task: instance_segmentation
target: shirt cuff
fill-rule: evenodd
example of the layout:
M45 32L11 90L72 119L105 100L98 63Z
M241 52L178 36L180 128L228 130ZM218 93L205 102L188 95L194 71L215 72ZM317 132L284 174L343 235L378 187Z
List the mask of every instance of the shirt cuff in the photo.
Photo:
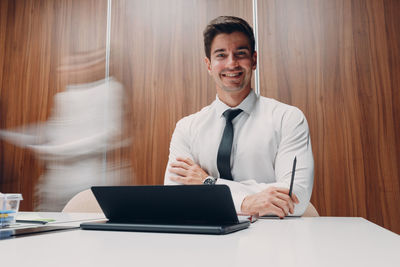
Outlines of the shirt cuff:
M244 199L248 194L244 191L242 189L241 191L238 185L240 183L232 181L219 178L216 183L217 184L223 184L227 185L230 189L234 205L237 213L240 213L241 211L241 206Z

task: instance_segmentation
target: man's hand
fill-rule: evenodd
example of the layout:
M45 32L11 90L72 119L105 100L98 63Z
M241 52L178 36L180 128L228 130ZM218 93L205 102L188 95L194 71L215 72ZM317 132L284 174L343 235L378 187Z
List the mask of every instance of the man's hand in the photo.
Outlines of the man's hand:
M177 161L170 164L169 172L170 172L179 176L171 176L170 178L171 180L179 183L188 185L189 184L202 184L208 175L199 165L194 163L190 158L183 158L177 157L176 159Z
M248 214L255 214L257 213L261 216L268 214L278 215L282 219L289 214L293 214L294 210L294 203L298 204L299 202L298 198L293 193L291 199L289 196L289 189L285 188L270 187L260 192L252 195L247 196L243 201L241 207L241 211Z

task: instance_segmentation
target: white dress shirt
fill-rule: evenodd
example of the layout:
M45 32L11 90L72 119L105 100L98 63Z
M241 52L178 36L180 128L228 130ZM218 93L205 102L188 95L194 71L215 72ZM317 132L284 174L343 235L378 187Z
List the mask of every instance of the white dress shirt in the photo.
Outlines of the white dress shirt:
M226 110L230 108L217 97L211 105L204 107L201 111L181 119L177 124L171 140L168 165L179 157L189 157L211 176L218 177L217 184L225 184L229 186L231 191L236 210L239 212L243 199L247 196L261 191L271 186L289 188L294 157L297 156L297 163L293 189L300 202L295 207L295 215L302 215L307 207L312 193L314 170L313 158L308 126L305 116L298 108L281 103L276 100L256 95L252 90L247 97L234 109L239 108L243 110L232 122L234 127L234 136L231 157L231 169L233 181L224 179L219 176L217 165L217 153L225 125L225 119L222 114ZM164 183L168 185L177 184L168 178L174 174L169 173L167 165Z

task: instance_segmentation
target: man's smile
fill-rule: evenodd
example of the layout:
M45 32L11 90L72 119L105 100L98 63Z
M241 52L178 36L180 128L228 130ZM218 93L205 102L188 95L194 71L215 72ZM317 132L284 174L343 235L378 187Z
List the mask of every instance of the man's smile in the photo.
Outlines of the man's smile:
M234 91L241 90L246 82L246 72L247 71L242 68L237 68L233 69L226 69L221 71L219 75L219 79L221 83L221 88L226 88L223 90Z
M242 70L241 72L237 72L225 73L220 74L224 77L231 77L235 78L239 77L243 74Z

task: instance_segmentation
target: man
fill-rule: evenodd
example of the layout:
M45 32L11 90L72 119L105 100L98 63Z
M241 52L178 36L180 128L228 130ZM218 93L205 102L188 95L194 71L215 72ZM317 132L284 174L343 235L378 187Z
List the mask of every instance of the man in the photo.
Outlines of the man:
M169 159L164 184L227 184L230 188L237 212L262 215L269 214L276 215L282 218L290 214L302 215L309 204L313 183L313 159L307 122L302 112L296 108L265 97L257 96L251 88L251 78L257 64L257 56L252 28L243 20L237 17L221 16L211 21L204 31L205 61L209 72L216 84L217 97L213 103L200 111L182 119L178 122L171 141ZM292 164L296 155L297 164L292 197L288 196L292 170Z

